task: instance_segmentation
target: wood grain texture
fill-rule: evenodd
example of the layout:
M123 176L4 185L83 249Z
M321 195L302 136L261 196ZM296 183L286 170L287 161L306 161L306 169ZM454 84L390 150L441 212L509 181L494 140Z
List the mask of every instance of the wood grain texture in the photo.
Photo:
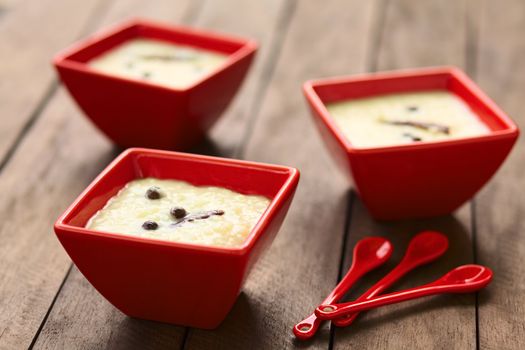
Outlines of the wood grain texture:
M50 196L62 196L54 177L59 166L53 171L48 165L61 159L58 153L67 154L68 150L46 149L53 141L48 132L43 132L35 137L39 146L23 145L25 154L3 167L0 188L4 194L0 206L0 214L4 221L0 228L0 330L0 349L12 349L28 347L58 288L69 265L68 259L61 253L55 240L49 235L52 218L60 211L56 202L45 200ZM77 36L83 29L92 14L96 12L98 2L44 1L10 2L13 7L0 23L0 76L0 112L2 122L0 126L0 159L4 159L9 149L18 137L25 125L33 118L32 114L50 89L53 74L49 64L52 54ZM61 126L51 121L47 130L56 127L58 131ZM70 16L63 16L61 11L71 12ZM95 175L83 170L87 176ZM35 201L40 202L39 206L33 206Z
M364 348L369 349L430 349L434 348L451 349L475 348L476 344L475 298L471 295L446 296L394 305L363 314L351 327L335 329L334 349ZM376 42L377 48L370 50L378 56L369 58L373 63L368 66L381 70L434 65L453 65L464 67L467 61L466 54L467 43L466 2L462 1L453 2L433 1L416 2L410 1L390 1L385 9L381 33ZM366 278L367 283L357 287L347 298L353 300L384 275L399 262L411 237L423 229L434 229L446 233L450 241L449 251L439 261L413 272L397 285L394 289L402 289L426 283L441 276L453 267L473 261L471 231L470 204L465 205L455 215L426 220L410 220L386 223L373 221L357 196L354 197L343 274L349 268L355 243L367 235L377 235L386 237L394 243L395 253L389 262Z
M522 261L525 254L525 195L525 141L522 134L509 157L488 186L484 188L476 198L476 215L477 261L494 269L494 280L490 288L479 293L479 344L481 349L525 349L525 266ZM481 28L479 34L478 69L477 80L480 85L509 115L523 131L525 127L525 41L523 37L525 30L525 2L508 0L499 2L485 1L482 6Z
M3 194L3 199L0 203L0 214L4 221L0 229L0 263L2 267L0 273L0 349L28 348L58 290L70 265L69 259L54 236L52 226L54 220L64 208L86 185L113 154L109 145L83 119L78 123L65 94L58 98L45 117L38 120L5 168L0 179L0 190Z
M35 349L154 349L177 349L181 347L184 334L184 328L166 324L136 319L127 317L103 298L82 275L74 265L72 270L62 290L56 305L35 345Z
M80 35L85 28L90 17L97 14L101 1L35 0L27 1L16 3L0 22L0 75L0 113L2 122L0 126L0 162L4 159L20 136L35 117L35 113L46 100L53 88L54 74L50 62L53 55Z
M71 201L115 154L110 145L76 110L70 98L62 93L52 96L50 106L45 108L44 116L34 115L36 120L3 170L0 185L4 195L0 207L0 217L9 218L0 228L0 267L0 349L26 348L31 342L61 284L70 265L70 261L52 233L52 222ZM38 51L36 45L30 60L23 58L19 62L11 61L6 66L15 65L19 71L28 61L31 65L28 72L33 73L34 65L40 65L44 54ZM47 35L52 35L51 50L58 50L52 46L67 39L55 28L53 33L33 31L34 40L48 41ZM81 17L70 16L62 22L51 13L48 21L56 20L62 31L69 26L76 28ZM12 77L14 85L23 83L32 89L27 75ZM171 16L177 16L177 8L182 13L187 3L178 2L172 5ZM159 6L159 15L165 18L167 6ZM33 11L41 11L40 15L45 17L46 12L36 5ZM45 59L47 65L52 52L47 52ZM75 10L90 12L79 5ZM24 95L25 103L29 105L28 95ZM61 12L52 5L50 11ZM62 10L74 11L66 5ZM112 21L126 13L121 10L122 15L114 16ZM20 40L29 34L22 32ZM37 84L39 76L37 72L34 76ZM18 19L32 19L27 15ZM8 125L2 119L2 127ZM2 98L7 97L3 90ZM19 92L16 88L11 94ZM2 35L3 41L7 35Z
M384 70L448 64L452 64L462 67L466 66L467 25L466 21L467 15L467 0L449 1L432 0L422 1L400 0L392 1L385 1L384 16L384 23L377 44L379 44L376 57L370 57L373 62L370 66L374 69Z
M227 0L208 1L195 21L197 26L234 34L255 39L259 43L259 47L256 58L249 71L245 82L229 108L221 117L209 134L209 144L204 144L194 150L199 153L206 153L228 157L239 157L244 141L249 135L250 128L257 115L275 65L275 59L279 55L282 44L283 33L289 20L291 1L283 0L251 1ZM233 11L241 15L233 15Z
M329 334L327 327L323 327L315 340L305 343L296 342L291 330L294 324L310 313L313 309L333 287L336 282L347 202L346 197L346 185L331 162L311 121L301 90L301 84L309 78L364 71L374 7L374 2L346 1L308 2L298 1L285 39L282 53L278 60L253 130L243 155L245 159L291 165L301 169L301 182L286 221L269 251L258 263L248 279L243 292L225 321L216 331L191 330L186 343L186 349L283 349L301 347L324 349L328 348Z

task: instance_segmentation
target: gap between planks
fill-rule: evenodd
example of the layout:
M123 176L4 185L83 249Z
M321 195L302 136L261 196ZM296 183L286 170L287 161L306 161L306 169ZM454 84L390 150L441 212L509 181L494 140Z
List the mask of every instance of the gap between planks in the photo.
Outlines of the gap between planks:
M29 350L33 349L34 346L47 320L50 314L52 309L55 304L57 299L65 284L68 278L71 273L73 266L73 264L71 263L53 299L48 309L31 342L28 348Z
M368 52L368 56L366 65L368 72L373 72L377 70L379 55L379 50L381 45L384 26L389 0L377 0L377 9L375 12L375 17L372 23L372 43L369 47ZM352 219L352 215L355 199L357 195L352 187L348 192L348 197L347 206L344 229L342 233L343 235L340 257L339 268L336 285L340 282L345 274L345 262L348 250L348 244L350 233L350 228ZM330 322L330 332L328 346L328 350L334 350L336 327Z
M29 117L9 147L0 163L0 175L15 153L18 147L41 115L46 106L56 93L59 86L57 78L55 76L44 91L42 97ZM98 0L96 7L94 8L85 25L80 32L81 33L80 38L86 35L100 14L107 8L111 1Z
M485 2L481 1L481 7L479 2L474 0L468 0L466 8L465 19L466 30L465 61L466 72L475 82L477 79L478 70L477 61L479 54L479 37L481 12L480 8L484 6ZM472 255L474 264L478 264L477 249L478 242L477 237L476 203L476 195L470 202L471 235L472 243ZM477 350L481 349L480 348L479 306L479 292L476 292L474 301L475 305L475 346Z
M349 189L348 192L347 208L344 227L343 230L343 236L341 250L340 254L339 269L336 283L340 282L344 275L346 253L348 249L348 245L349 235L352 217L352 209L356 194L353 189ZM335 338L335 331L336 327L330 322L330 333L328 345L328 350L333 350Z
M248 119L244 134L238 146L233 155L234 158L244 158L244 154L246 149L247 144L254 131L254 128L257 118L260 114L260 108L266 92L268 89L276 68L278 59L280 55L287 32L297 5L297 0L286 0L281 11L281 15L277 22L276 32L278 35L276 39L272 43L268 60L263 69L262 78L255 93L257 98L255 98L251 107L249 115L253 116Z
M44 95L38 103L35 109L16 137L12 144L8 149L4 157L0 162L0 175L13 156L25 137L32 128L38 118L49 102L55 94L58 88L58 83L55 78L50 84L45 91Z

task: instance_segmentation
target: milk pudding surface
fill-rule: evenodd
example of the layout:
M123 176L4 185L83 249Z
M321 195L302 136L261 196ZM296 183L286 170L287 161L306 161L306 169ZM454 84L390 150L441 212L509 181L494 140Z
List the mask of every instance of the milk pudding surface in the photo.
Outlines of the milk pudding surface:
M87 65L99 71L116 76L141 80L173 88L184 88L189 86L220 66L226 61L228 55L208 50L153 39L137 38L125 42L89 61Z
M342 132L353 146L357 148L379 147L409 144L425 141L435 141L476 136L487 134L491 131L477 116L461 98L445 90L434 90L430 91L392 94L329 103L325 106Z
M256 195L246 195L220 187L210 186L195 186L183 181L173 180L164 180L153 178L145 178L131 181L113 197L88 221L86 228L96 230L132 236L221 247L240 247L270 203L270 199Z

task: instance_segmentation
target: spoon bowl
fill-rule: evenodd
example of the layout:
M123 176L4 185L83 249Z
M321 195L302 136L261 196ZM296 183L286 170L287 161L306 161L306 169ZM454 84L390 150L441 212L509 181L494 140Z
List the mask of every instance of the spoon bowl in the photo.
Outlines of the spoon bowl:
M427 263L433 261L445 253L449 246L447 237L441 233L434 231L423 231L415 236L410 242L402 262L400 263L416 267Z
M436 231L424 231L419 233L411 239L404 256L401 262L387 275L379 281L355 301L362 301L370 299L381 293L388 288L407 273L417 267L433 261L444 254L448 248L448 240L446 236ZM338 319L333 320L334 324L339 327L345 327L351 324L359 314L356 313L347 315Z
M491 270L486 267L479 265L463 265L452 270L445 275L435 283L442 283L443 287L450 288L450 292L465 292L474 291L484 287L489 284L492 279L493 274Z
M355 266L361 270L368 271L381 265L387 261L393 252L392 244L386 239L379 237L369 237L359 241L356 245L353 252L353 261L351 269Z

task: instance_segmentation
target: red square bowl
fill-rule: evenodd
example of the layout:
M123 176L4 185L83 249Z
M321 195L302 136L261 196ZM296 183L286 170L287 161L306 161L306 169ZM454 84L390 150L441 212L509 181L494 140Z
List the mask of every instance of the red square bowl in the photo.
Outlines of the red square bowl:
M318 128L335 161L352 180L355 188L372 215L377 219L389 220L396 219L429 217L451 213L473 196L493 175L509 153L519 134L518 128L502 110L492 101L459 69L452 67L432 68L387 72L321 80L313 80L305 83L303 89ZM325 106L326 103L392 93L408 92L443 89L458 95L491 130L488 135L443 141L425 142L396 146L369 148L357 148L341 132Z
M126 147L135 146L177 150L187 149L202 140L206 132L221 115L239 88L254 57L257 47L255 41L227 36L184 27L163 25L142 20L132 20L92 36L78 43L56 55L53 61L61 79L75 100L84 112L98 128L119 146ZM228 59L221 66L187 88L178 89L138 80L123 78L100 72L90 67L87 62L103 53L128 40L137 37L156 39L228 54Z
M204 156L136 148L127 150L117 158L98 176L55 223L55 232L61 243L78 268L96 289L116 307L129 316L182 325L210 329L219 325L233 305L249 272L260 255L271 243L277 233L289 207L299 179L299 173L295 168ZM272 199L270 204L241 247L225 248L163 241L96 231L85 228L87 221L94 214L129 181L144 177L184 180L195 185L208 185L224 187L241 193L263 195Z

